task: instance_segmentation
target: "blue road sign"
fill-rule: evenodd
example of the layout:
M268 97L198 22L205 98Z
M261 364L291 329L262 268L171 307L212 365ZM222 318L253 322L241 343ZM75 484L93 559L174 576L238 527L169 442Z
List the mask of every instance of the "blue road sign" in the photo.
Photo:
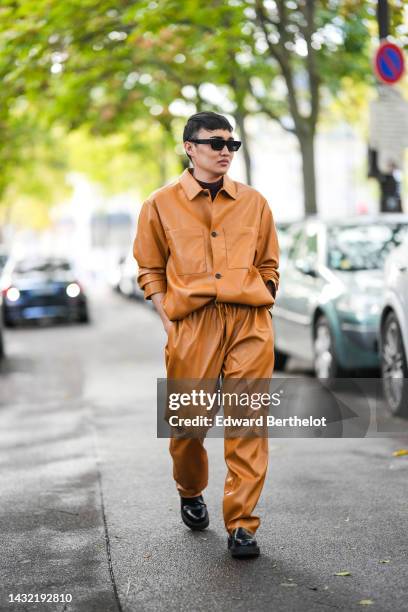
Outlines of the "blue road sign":
M376 53L375 60L375 71L380 80L388 84L392 84L398 81L404 73L404 56L402 50L395 44L386 41L381 44Z

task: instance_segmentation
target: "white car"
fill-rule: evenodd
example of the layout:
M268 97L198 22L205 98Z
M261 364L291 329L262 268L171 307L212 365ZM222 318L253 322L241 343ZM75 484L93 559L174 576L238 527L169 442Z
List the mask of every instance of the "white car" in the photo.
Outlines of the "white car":
M0 280L0 361L4 356L4 346L3 321L3 317L1 316L2 308L2 299L3 301L2 292L2 285ZM1 279L3 269L8 259L8 254L4 248L0 244L0 279Z
M2 322L3 317L1 316L2 308L2 293L0 288L0 361L4 356L4 349L3 330L3 320Z
M138 270L140 270L131 250L120 266L120 270L118 286L120 292L125 296L143 300L144 294L140 289L137 282Z
M408 418L408 271L408 238L390 254L386 261L384 271L384 301L380 321L380 335L381 365L384 394L389 407L393 414Z

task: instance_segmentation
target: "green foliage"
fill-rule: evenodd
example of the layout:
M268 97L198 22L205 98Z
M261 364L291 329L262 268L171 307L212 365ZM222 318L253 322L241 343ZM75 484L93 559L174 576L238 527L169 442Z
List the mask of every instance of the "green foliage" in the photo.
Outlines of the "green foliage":
M0 0L0 165L0 195L24 186L23 173L38 177L31 191L40 194L39 180L47 176L46 166L63 173L71 169L80 169L112 191L130 186L134 178L143 193L179 171L180 158L174 149L180 138L184 117L175 109L174 100L183 101L187 113L200 109L212 109L225 112L225 104L205 95L204 83L212 83L225 93L230 113L243 117L262 112L299 137L314 133L318 120L343 117L358 123L360 110L365 108L365 94L374 83L371 61L376 33L375 0L209 0L204 4L196 0L70 0L66 2L46 0ZM403 4L395 0L392 5L392 30L408 40L403 20ZM56 195L50 186L44 189L52 200Z
M150 127L148 131L139 126L126 133L118 133L107 136L91 136L87 130L83 129L72 132L65 139L66 152L68 166L71 170L85 174L93 181L102 185L108 195L129 191L134 192L136 198L144 198L155 189L162 179L161 168L158 158L166 148L166 144L163 140L162 131L158 125ZM173 159L167 164L166 171L171 175L177 174L179 170L178 161Z

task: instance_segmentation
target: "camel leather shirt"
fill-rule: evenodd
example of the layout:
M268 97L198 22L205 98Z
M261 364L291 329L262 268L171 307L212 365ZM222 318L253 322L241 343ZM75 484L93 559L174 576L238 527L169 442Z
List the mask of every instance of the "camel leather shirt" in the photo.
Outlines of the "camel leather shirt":
M224 176L223 185L212 202L209 191L202 188L187 168L177 180L152 193L143 204L139 217L133 252L139 266L138 281L146 300L156 293L165 293L162 304L168 318L173 321L183 319L190 313L212 302L243 304L254 306L271 306L275 301L266 285L271 280L276 293L279 281L279 248L272 212L265 198L253 188Z

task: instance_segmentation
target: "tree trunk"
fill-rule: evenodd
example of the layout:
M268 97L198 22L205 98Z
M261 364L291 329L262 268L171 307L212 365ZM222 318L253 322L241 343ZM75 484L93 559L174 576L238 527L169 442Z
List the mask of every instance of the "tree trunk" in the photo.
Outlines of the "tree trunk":
M248 139L245 127L245 114L241 111L237 111L235 114L235 118L239 132L242 144L242 150L244 157L245 168L246 176L246 181L248 185L252 185L252 164L250 155Z
M299 141L302 160L303 192L304 190L304 208L306 217L317 213L316 177L315 174L315 159L314 140L315 134L312 132L300 134L296 133Z

